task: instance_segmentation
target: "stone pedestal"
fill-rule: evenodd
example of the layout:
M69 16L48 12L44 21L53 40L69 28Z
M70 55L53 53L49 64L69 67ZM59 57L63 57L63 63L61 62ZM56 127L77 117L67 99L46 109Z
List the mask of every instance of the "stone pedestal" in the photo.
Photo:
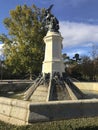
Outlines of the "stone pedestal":
M61 76L63 74L61 73L65 71L64 68L64 63L63 63L61 51L62 47L62 42L63 38L61 37L60 33L56 32L49 32L49 30L47 34L44 38L44 41L46 45L45 50L45 55L42 69L43 76L46 72L47 73L53 74L55 72L59 72Z

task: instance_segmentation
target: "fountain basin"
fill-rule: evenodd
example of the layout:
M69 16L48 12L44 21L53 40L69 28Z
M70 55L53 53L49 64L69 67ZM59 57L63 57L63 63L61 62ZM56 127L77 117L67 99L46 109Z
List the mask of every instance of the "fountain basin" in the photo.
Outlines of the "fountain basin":
M93 99L95 98L90 99L74 100L53 101L39 102L25 101L21 99L22 100L17 99L4 97L0 97L0 120L13 124L18 125L24 125L31 124L37 122L61 120L68 119L76 118L87 117L91 117L98 116L98 99ZM87 87L84 86L86 92L87 91L88 91ZM83 85L82 85L81 89L82 91L83 89ZM92 90L94 89L90 87ZM91 93L90 89L89 90ZM12 94L11 92L10 94ZM93 86L93 83L92 84Z
M40 103L36 103L20 100L7 98L1 97L0 100L0 120L13 124L18 125L24 125L31 124L37 122L43 122L59 120L69 119L76 118L87 117L91 117L98 116L98 99L82 100L77 100L59 101L52 101Z

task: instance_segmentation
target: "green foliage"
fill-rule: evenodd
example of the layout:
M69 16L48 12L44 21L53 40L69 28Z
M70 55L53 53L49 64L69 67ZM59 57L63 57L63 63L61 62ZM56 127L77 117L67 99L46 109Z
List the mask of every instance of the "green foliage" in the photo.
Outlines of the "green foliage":
M44 52L44 45L43 38L45 35L45 30L43 26L44 25L43 21L44 9L40 9L38 8L34 5L31 7L27 7L27 5L23 5L25 6L17 6L15 10L11 10L10 13L10 17L4 19L4 24L5 26L8 30L9 34L8 36L4 35L4 34L0 36L0 40L4 43L4 54L6 59L5 62L6 65L14 74L29 73L31 77L32 75L30 74L35 73L39 73L41 70L41 65L43 60Z
M79 80L93 81L97 81L98 79L98 57L97 53L95 56L94 54L94 58L92 58L88 56L83 56L80 60L79 54L75 54L75 57L74 55L73 59L69 59L71 58L66 55L68 54L63 54L63 57L66 68L65 70L67 74ZM74 58L76 60L73 60Z
M94 59L89 58L91 57L85 56L83 57L82 58L82 66L81 64L82 68L81 69L84 75L84 78L86 78L90 80L91 81L95 81L98 75L98 57L97 57Z

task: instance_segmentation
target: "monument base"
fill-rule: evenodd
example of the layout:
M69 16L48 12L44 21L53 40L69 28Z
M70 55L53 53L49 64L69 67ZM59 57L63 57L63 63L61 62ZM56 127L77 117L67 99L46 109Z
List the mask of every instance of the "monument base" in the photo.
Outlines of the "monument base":
M44 61L43 64L43 71L42 72L44 76L44 73L51 73L52 74L56 72L59 72L62 77L62 72L64 72L64 68L63 63L61 60L55 60L53 61ZM45 70L45 71L44 72L44 70Z
M64 71L65 73L64 64L62 58L61 50L62 48L62 39L64 38L62 38L60 33L56 32L49 32L49 30L47 34L44 38L44 41L46 45L45 50L45 56L43 64L42 71L43 75L45 74L43 73L48 73L52 74L56 72L59 72L61 76Z

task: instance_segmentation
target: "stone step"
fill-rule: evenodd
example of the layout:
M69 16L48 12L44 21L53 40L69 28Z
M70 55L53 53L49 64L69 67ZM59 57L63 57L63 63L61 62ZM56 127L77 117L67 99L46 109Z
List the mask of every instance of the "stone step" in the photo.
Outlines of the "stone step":
M35 101L46 101L46 97L42 96L31 96L30 100L32 100L32 102Z
M46 101L48 92L48 87L42 86L42 85L38 87L37 87L33 94L32 95L30 99L32 102L42 102Z
M49 88L42 86L40 86L35 90L39 91L43 91L47 92L47 89Z
M47 92L37 91L36 90L33 94L34 97L34 95L41 96L47 96Z

